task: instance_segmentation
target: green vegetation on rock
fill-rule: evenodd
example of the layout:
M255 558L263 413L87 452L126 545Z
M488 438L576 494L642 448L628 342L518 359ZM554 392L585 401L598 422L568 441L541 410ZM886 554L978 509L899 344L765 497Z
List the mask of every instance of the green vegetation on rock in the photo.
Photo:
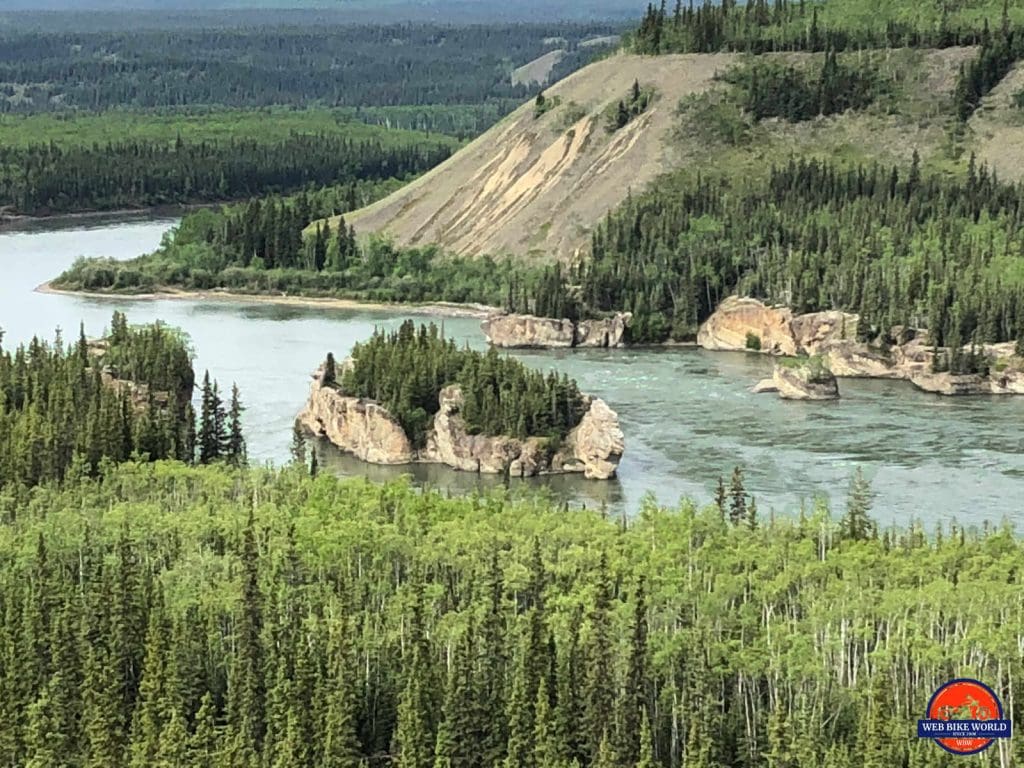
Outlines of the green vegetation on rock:
M422 447L432 418L438 412L440 391L448 385L459 384L464 400L460 412L470 434L505 435L518 438L547 437L557 441L578 424L585 411L584 402L575 382L552 372L546 375L530 369L514 358L500 356L494 348L485 353L459 348L453 340L443 338L435 325L417 327L412 321L406 321L398 331L391 333L377 332L369 341L357 344L352 353L352 363L340 380L340 390L349 395L371 399L383 405L397 420L416 447Z
M835 51L828 51L818 72L790 65L774 59L760 60L727 72L725 76L726 81L739 86L743 92L742 107L757 120L772 117L778 117L793 122L808 120L821 115L829 115L851 110L861 110L873 103L883 87L879 75L867 57L858 68L839 61Z
M170 458L193 462L196 444L196 422L191 403L194 379L190 350L182 333L159 324L140 327L129 326L124 315L115 311L108 336L89 342L82 330L76 342L67 345L59 336L52 344L37 340L11 351L0 350L0 487L23 488L67 478L71 482L132 458L155 460ZM204 448L198 457L204 464L222 457L236 464L244 461L244 438L241 431L241 407L237 389L233 390L230 414L207 376L199 429Z

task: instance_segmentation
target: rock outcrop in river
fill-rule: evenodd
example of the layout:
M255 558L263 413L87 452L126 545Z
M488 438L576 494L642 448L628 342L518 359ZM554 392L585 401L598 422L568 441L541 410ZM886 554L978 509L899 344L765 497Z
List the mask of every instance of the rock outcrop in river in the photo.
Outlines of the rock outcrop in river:
M581 347L610 348L623 346L625 333L632 318L632 313L617 313L609 318L584 320L576 323L568 319L547 318L524 314L495 314L483 321L481 327L489 343L500 348L562 348Z
M788 359L784 362L776 364L772 377L761 381L751 390L756 393L775 392L783 399L798 400L834 400L840 398L836 378L819 356L805 359Z
M985 345L974 352L986 356L991 369L988 375L936 372L934 362L936 350L929 345L925 334L919 334L915 329L898 326L888 332L886 345L857 342L858 315L836 311L829 311L793 316L788 308L771 307L753 298L730 297L724 301L699 330L698 345L711 350L753 351L784 356L820 356L835 377L888 378L907 380L922 390L943 395L1000 394L1024 394L1024 360L1016 356L1013 344ZM762 381L755 391L783 391L783 387L777 386L773 376L772 385ZM968 355L972 350L965 346L961 351ZM948 349L938 349L939 354L945 356Z
M444 387L439 396L439 408L422 449L415 449L407 434L387 410L376 402L344 395L335 386L323 384L321 370L314 377L309 398L298 418L303 427L315 435L324 437L340 449L370 463L393 465L416 463L439 463L464 471L525 477L547 474L582 473L587 479L608 479L614 476L624 450L624 438L616 414L601 399L587 397L587 411L579 423L554 450L546 438L519 439L507 436L470 435L460 414L464 398L458 385Z

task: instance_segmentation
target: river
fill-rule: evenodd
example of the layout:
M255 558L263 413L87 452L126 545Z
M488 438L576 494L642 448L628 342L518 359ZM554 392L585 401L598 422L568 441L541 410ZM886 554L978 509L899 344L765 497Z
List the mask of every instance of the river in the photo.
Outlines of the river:
M951 399L920 393L905 382L841 380L842 400L831 403L786 402L771 395L752 395L747 388L772 370L769 358L744 353L712 353L695 349L532 352L517 354L526 364L568 372L584 390L604 397L619 414L628 445L617 480L601 484L570 476L513 482L514 487L544 487L559 500L608 508L609 514L634 513L648 492L661 503L674 504L684 495L708 503L719 474L727 478L736 464L744 468L747 489L756 496L760 513L795 514L802 504L810 510L817 496L831 496L833 509L840 513L850 476L859 465L876 491L876 514L882 526L920 518L930 530L938 523L1022 522L1024 490L1024 397ZM392 327L403 320L403 312L289 307L218 300L136 300L39 294L33 290L83 255L127 259L155 248L175 218L123 218L51 221L0 230L0 321L6 348L61 328L66 338L76 338L80 321L90 335L99 335L115 309L126 311L132 323L162 320L185 329L193 339L199 376L207 369L225 388L237 381L247 408L245 423L251 461L281 463L288 460L292 423L308 391L311 372L329 349L340 358L378 326ZM463 491L500 482L436 467L376 468L322 447L323 464L334 472L384 479L410 472L418 481ZM445 333L480 349L485 345L476 319L446 318Z

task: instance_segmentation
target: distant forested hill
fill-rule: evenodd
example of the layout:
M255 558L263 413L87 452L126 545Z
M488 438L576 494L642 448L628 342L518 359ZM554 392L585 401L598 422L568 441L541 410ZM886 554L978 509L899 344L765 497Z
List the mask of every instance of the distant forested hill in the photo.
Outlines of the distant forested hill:
M502 21L534 21L632 18L637 15L636 3L629 0L582 0L575 2L554 4L545 0L525 0L515 3L507 3L496 0L369 0L217 0L211 3L200 0L174 0L167 2L156 0L9 0L3 4L3 11L87 12L135 10L165 13L177 11L203 12L263 10L292 11L313 10L343 14L355 14L354 20L360 23L405 20L411 21L440 20L456 23L476 23ZM121 20L130 24L130 18Z

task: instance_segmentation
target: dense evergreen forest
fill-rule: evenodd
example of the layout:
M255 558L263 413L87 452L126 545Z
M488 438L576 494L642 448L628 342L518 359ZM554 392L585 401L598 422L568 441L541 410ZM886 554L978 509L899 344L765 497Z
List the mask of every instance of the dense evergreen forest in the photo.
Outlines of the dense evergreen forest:
M993 32L1006 29L1009 24L1024 24L1024 8L1009 0L979 0L975 2L938 2L920 3L909 0L754 0L741 4L734 0L691 2L677 0L673 3L649 4L640 25L631 38L633 49L642 54L677 53L705 53L732 51L755 53L795 51L855 50L873 48L942 48L956 46L981 45L991 40Z
M1024 614L1021 541L1005 528L947 529L932 538L919 526L872 535L864 524L865 497L856 491L839 521L821 507L799 517L734 524L714 506L701 510L688 501L669 511L647 503L628 524L604 520L600 514L490 496L449 498L400 483L381 486L292 470L275 471L128 463L100 477L0 494L0 718L0 760L4 765L245 767L270 766L530 767L685 768L947 768L962 760L910 735L937 685L959 676L978 677L996 688L1010 718L1020 722ZM975 766L1017 765L1024 757L1024 740L1013 738L972 759Z
M561 63L562 74L589 61L600 49L575 46L581 40L620 31L617 25L604 22L443 26L435 24L357 26L299 16L289 25L73 31L31 31L0 27L0 214L44 214L214 202L293 192L309 186L388 178L407 179L443 160L457 143L448 139L367 131L351 123L449 134L461 139L478 135L530 96L529 87L511 85L511 70L560 45L573 50Z
M547 437L556 443L578 424L585 412L584 402L575 382L552 371L546 374L530 369L511 357L501 357L493 347L484 353L458 347L453 340L445 338L434 324L417 326L410 320L390 334L378 330L369 341L356 344L352 353L352 364L345 369L339 379L333 357L328 357L323 380L328 384L336 382L344 393L378 401L397 419L416 447L423 447L433 417L439 410L438 395L445 386L456 384L460 386L464 399L460 412L470 434L507 435L518 438Z
M556 47L550 41L558 37L573 41L620 32L618 25L606 23L576 24L567 23L446 26L431 24L361 26L313 22L300 25L260 26L231 29L144 30L105 32L0 32L0 112L175 108L209 105L246 108L272 105L346 107L447 106L520 103L530 95L527 87L511 85L511 70Z
M160 324L140 327L129 326L124 315L115 312L109 334L101 340L87 341L83 328L76 342L67 344L58 336L52 344L36 339L12 351L0 349L0 490L6 486L29 487L42 483L91 475L134 456L155 460L170 458L191 462L195 458L196 422L191 403L194 375L189 347L181 334ZM236 464L244 461L244 440L241 427L241 405L237 389L233 391L229 410L207 378L199 427L202 447L199 458L204 464L223 457ZM218 445L212 454L207 447L214 441Z
M90 144L76 142L63 147L56 142L0 147L0 210L29 214L65 213L86 210L103 210L171 204L206 203L292 191L308 187L360 181L408 180L449 157L454 141L401 132L395 134L356 125L354 131L342 123L323 133L294 132L279 138L249 138L242 129L237 137L217 139L183 137L180 133L152 139L131 137Z
M1019 266L1024 255L1024 188L1000 183L982 167L971 166L965 179L922 174L916 159L909 167L852 167L811 160L792 161L759 181L687 176L663 182L610 215L593 236L592 255L567 282L579 284L583 303L592 311L631 310L638 316L631 332L637 340L689 339L725 296L740 293L787 305L799 312L838 308L860 313L865 334L876 334L898 324L930 329L934 343L952 345L1016 340L1024 335L1024 284Z
M102 259L81 259L54 281L54 286L74 290L144 292L174 286L197 290L220 289L241 293L282 293L388 302L480 302L495 306L503 302L508 284L522 283L530 294L542 270L521 266L510 259L444 257L437 248L401 249L378 237L357 243L355 230L343 220L336 228L322 227L312 236L303 236L307 223L362 207L396 189L398 182L353 184L257 201L190 213L156 253L125 262Z
M734 68L726 72L722 79L740 87L742 108L756 120L777 117L792 122L809 120L821 115L830 115L852 110L860 110L870 106L884 90L884 84L877 70L868 59L857 66L839 61L835 51L828 51L819 69L789 65L772 59Z

